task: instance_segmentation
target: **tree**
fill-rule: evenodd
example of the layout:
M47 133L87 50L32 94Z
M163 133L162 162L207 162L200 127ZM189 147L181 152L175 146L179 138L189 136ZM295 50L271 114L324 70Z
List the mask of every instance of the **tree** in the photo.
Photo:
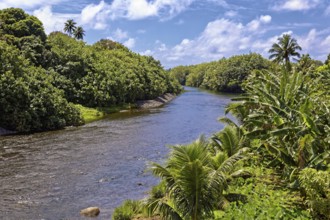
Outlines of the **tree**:
M329 53L325 62L326 65L330 65L330 55Z
M76 29L76 22L72 19L70 19L65 22L64 31L70 35L71 37L72 35L72 33L73 35Z
M84 29L80 26L76 28L73 33L74 37L78 40L82 40L85 34L85 33Z
M79 110L77 109L65 99L62 91L52 86L52 77L43 69L27 65L30 63L20 55L20 51L15 47L0 40L0 59L3 65L0 65L0 127L19 132L24 132L41 131L59 129L68 126L81 124L81 118Z
M298 50L302 50L302 48L298 45L297 41L288 34L284 34L283 36L278 38L278 43L274 43L269 51L270 54L269 58L274 60L274 62L279 63L284 63L286 68L286 70L290 71L291 70L290 57L296 57L300 58L300 54L296 51Z
M242 151L228 158L224 152L217 152L214 156L208 149L208 144L204 139L200 139L191 144L183 146L173 146L172 151L165 167L155 163L153 163L152 170L154 174L162 178L165 185L165 191L163 195L151 197L147 201L147 206L150 215L160 214L163 219L177 219L179 220L188 219L192 220L203 219L213 216L213 211L216 206L221 200L222 191L227 188L227 176L233 169L236 162L243 158Z

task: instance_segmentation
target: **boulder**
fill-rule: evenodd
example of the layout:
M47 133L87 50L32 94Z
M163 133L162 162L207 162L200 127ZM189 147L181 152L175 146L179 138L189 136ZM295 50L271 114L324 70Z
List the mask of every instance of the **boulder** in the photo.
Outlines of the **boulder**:
M80 211L80 214L87 217L97 217L99 215L100 211L101 210L97 207L89 207Z

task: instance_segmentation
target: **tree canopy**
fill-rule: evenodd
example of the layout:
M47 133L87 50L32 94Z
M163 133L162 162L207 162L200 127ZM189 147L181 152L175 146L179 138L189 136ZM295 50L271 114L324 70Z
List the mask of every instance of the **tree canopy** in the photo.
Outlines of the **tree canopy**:
M84 31L82 27L75 27L76 23L72 20L68 20L65 25L65 30L69 35L59 32L54 32L47 36L44 32L42 23L35 17L27 14L22 9L10 8L8 9L0 10L0 56L1 60L0 71L0 127L22 132L38 131L62 128L69 125L77 125L82 123L80 112L72 103L92 107L108 107L123 103L133 103L138 100L155 98L167 92L176 93L181 89L177 81L166 72L158 61L152 57L140 55L132 52L121 44L108 40L101 40L93 45L88 45L79 39L83 39Z
M255 53L250 54L233 56L227 59L224 58L217 61L195 65L189 66L179 66L174 68L170 70L170 74L178 79L181 83L189 86L200 87L216 91L225 92L242 92L241 85L250 74L254 70L268 69L271 63L260 55Z

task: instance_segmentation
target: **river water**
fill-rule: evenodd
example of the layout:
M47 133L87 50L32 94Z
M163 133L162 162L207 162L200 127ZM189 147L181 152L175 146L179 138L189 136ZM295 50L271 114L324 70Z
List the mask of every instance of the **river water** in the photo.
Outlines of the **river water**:
M211 93L193 88L185 88L188 90L163 107L139 112L129 112L113 114L108 118L79 127L68 128L64 130L27 135L4 136L0 138L0 219L18 219L22 220L53 219L85 219L78 214L81 209L91 206L97 206L102 210L99 219L110 219L114 208L119 205L126 199L140 199L146 196L151 187L159 182L146 170L150 161L162 163L169 151L167 145L188 143L196 139L202 134L208 136L224 127L216 119L224 114L224 108L230 101L231 96Z

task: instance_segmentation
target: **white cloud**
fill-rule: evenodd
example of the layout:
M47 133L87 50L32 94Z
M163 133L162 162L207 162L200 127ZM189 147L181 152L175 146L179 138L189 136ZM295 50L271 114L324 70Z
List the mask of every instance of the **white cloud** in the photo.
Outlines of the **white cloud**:
M81 12L80 17L80 22L84 25L91 28L100 30L102 29L106 29L108 25L107 24L109 6L102 0L99 4L90 4L84 7Z
M128 34L127 32L122 30L118 28L117 28L115 32L114 33L114 38L118 40L120 40L128 38Z
M164 18L162 19L167 19L172 17L176 15L186 9L194 0L183 0L179 1L175 0L157 0L153 1L143 0L114 0L110 6L110 10L108 11L109 15L112 19L122 18L126 18L130 20L136 20L154 16L158 16Z
M260 18L260 20L261 22L266 24L271 22L272 17L269 15L262 15Z
M295 11L299 11L308 10L314 8L320 4L321 2L321 0L283 0L285 1L281 1L281 3L274 6L273 9L276 10L284 10Z
M264 51L264 46L261 41L255 48L251 48L255 40L261 38L261 36L265 31L266 26L263 25L271 22L271 16L267 15L263 15L258 18L253 20L245 25L241 23L232 21L227 19L218 19L208 23L203 32L195 39L184 39L178 44L170 48L166 47L166 49L161 47L161 44L158 44L154 51L156 58L163 61L165 66L172 66L178 64L190 64L219 59L224 56L229 56L235 54L246 53L250 50ZM268 43L267 47L269 47Z
M326 9L324 13L326 16L330 16L330 4Z
M317 31L316 29L312 29L305 35L297 36L296 38L298 42L298 43L302 48L304 53L306 53L317 52L318 56L322 57L326 57L327 54L329 54L330 48L330 33L327 31Z
M315 29L311 29L308 33L300 35L296 35L293 31L289 30L283 32L275 35L269 36L267 30L277 30L275 29L269 29L269 24L272 19L270 15L263 15L245 24L226 19L218 19L208 23L203 32L197 37L193 39L184 39L178 44L171 47L166 46L166 49L161 47L161 42L156 42L156 48L151 52L157 59L162 60L164 66L171 67L178 65L187 65L217 60L223 57L229 57L233 55L252 52L256 52L261 54L265 57L269 56L268 52L273 43L277 42L278 38L284 34L288 34L292 35L303 49L302 53L309 53L315 59L324 60L330 50L330 29L325 29L319 32Z
M131 49L135 47L136 41L136 39L129 36L128 32L122 30L118 28L113 32L113 34L112 35L108 37L108 39L122 43L125 46Z
M0 5L0 9L12 7L14 7L26 9L33 9L37 7L48 5L53 5L65 1L63 0L1 0Z
M134 38L130 38L128 39L122 44L131 49L134 47L136 42Z
M166 44L162 43L159 47L158 50L161 51L166 51L167 49L167 48Z
M52 11L52 7L50 6L45 6L41 8L33 11L33 15L35 16L42 21L43 24L45 29L45 32L48 34L53 31L62 31L64 27L64 23L69 19L74 19L78 18L78 15L72 14L67 14L53 13Z
M140 53L141 55L150 56L154 55L154 54L151 50L148 50L144 51Z
M263 15L261 16L257 19L253 20L247 24L247 28L251 31L257 31L262 24L266 24L271 22L271 18L272 19L270 15Z
M226 12L225 12L224 16L225 14L225 16L230 18L235 17L239 14L237 13L239 12L231 10Z

